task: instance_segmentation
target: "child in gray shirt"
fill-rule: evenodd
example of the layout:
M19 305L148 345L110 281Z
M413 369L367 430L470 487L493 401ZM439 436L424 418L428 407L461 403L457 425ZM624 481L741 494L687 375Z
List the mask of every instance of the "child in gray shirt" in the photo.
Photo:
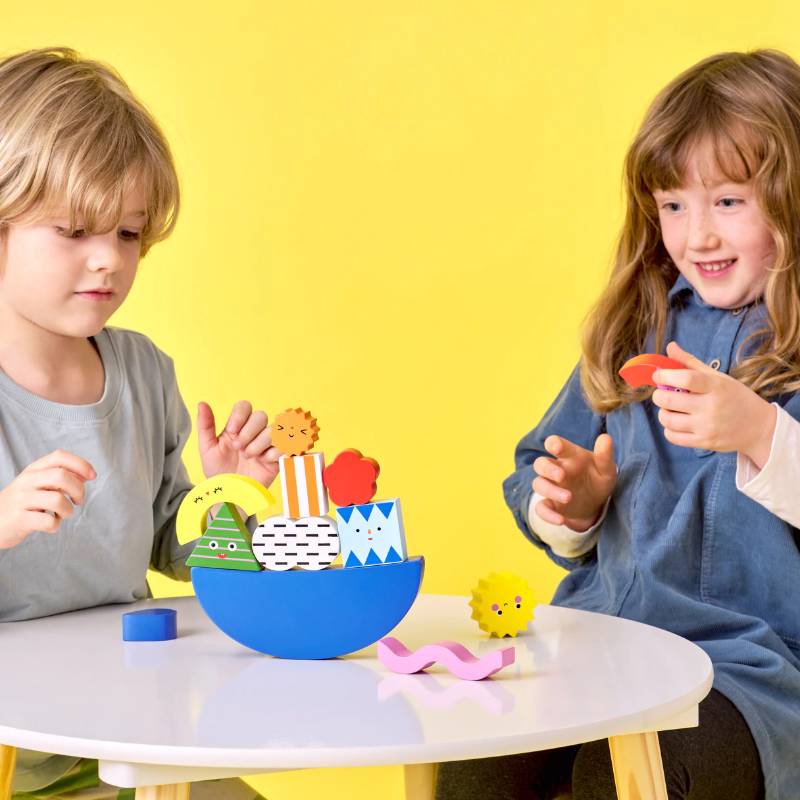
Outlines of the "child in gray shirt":
M172 359L142 334L105 325L131 289L140 259L174 228L179 205L178 182L169 148L156 122L111 67L82 59L68 47L28 51L0 60L0 622L7 623L103 604L130 602L149 596L145 573L149 567L183 581L190 577L185 563L193 544L179 545L175 528L178 506L192 486L180 457L192 425L179 391ZM205 476L236 471L269 485L277 473L278 451L272 446L266 415L244 402L236 403L224 430L217 437L212 409L200 404L197 431ZM18 749L13 785L16 796L118 797L117 791L96 779L96 762ZM191 797L255 797L242 781L194 783Z

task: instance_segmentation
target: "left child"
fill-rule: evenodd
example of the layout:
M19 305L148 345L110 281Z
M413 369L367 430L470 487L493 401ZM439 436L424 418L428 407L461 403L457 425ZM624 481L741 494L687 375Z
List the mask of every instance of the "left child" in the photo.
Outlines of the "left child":
M157 122L111 66L81 58L69 47L23 51L0 60L0 622L29 619L103 604L132 602L150 596L145 575L149 567L177 580L190 580L185 562L194 543L179 545L175 530L177 510L192 485L180 456L192 430L189 414L178 390L173 360L141 333L105 325L130 292L141 257L173 231L179 208L179 184L170 148ZM196 422L204 476L236 471L269 486L277 474L278 451L272 445L266 415L244 401L235 404L223 431L217 436L213 411L200 403ZM99 781L96 761L18 749L12 797L119 798L133 795ZM259 797L245 782L236 779L192 784L191 800Z

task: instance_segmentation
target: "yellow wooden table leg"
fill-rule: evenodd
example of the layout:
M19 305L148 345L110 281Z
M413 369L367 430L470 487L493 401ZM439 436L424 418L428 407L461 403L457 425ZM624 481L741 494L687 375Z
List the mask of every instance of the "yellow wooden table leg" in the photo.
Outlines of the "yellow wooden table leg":
M609 737L609 744L618 800L667 800L667 792L657 732L640 733Z
M435 792L436 772L437 764L433 763L426 763L424 764L413 764L404 766L405 788L405 796L406 800L433 800Z
M156 786L138 787L135 794L136 800L188 800L190 785L189 783L180 783L178 784L172 784Z
M0 800L8 800L11 796L11 787L15 767L16 755L16 748L11 746L0 745Z

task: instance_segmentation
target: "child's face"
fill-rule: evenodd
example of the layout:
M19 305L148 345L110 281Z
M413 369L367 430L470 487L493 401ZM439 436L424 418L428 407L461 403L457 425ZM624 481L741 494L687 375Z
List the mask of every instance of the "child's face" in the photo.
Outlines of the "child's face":
M731 309L746 305L762 295L767 279L766 269L774 264L775 245L765 217L757 203L752 183L731 183L708 166L715 163L707 143L696 148L688 159L685 183L681 189L653 191L653 196L658 207L662 239L666 249L677 267L706 303L721 308ZM708 267L724 266L715 272Z
M134 189L125 198L122 218L116 228L105 234L86 235L80 229L81 219L73 239L59 231L69 228L67 208L56 209L44 220L31 224L9 226L5 242L0 245L0 313L6 322L33 326L64 336L84 338L98 333L112 314L124 301L134 281L140 254L140 236L145 219L138 212L145 210L144 193Z

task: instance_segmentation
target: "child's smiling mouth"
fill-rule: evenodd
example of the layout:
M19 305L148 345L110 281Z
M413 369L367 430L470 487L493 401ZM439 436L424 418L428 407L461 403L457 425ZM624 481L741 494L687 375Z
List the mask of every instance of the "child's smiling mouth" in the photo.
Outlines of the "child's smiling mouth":
M702 276L708 278L716 278L728 273L736 263L737 259L735 256L734 258L712 261L698 261L692 262Z

